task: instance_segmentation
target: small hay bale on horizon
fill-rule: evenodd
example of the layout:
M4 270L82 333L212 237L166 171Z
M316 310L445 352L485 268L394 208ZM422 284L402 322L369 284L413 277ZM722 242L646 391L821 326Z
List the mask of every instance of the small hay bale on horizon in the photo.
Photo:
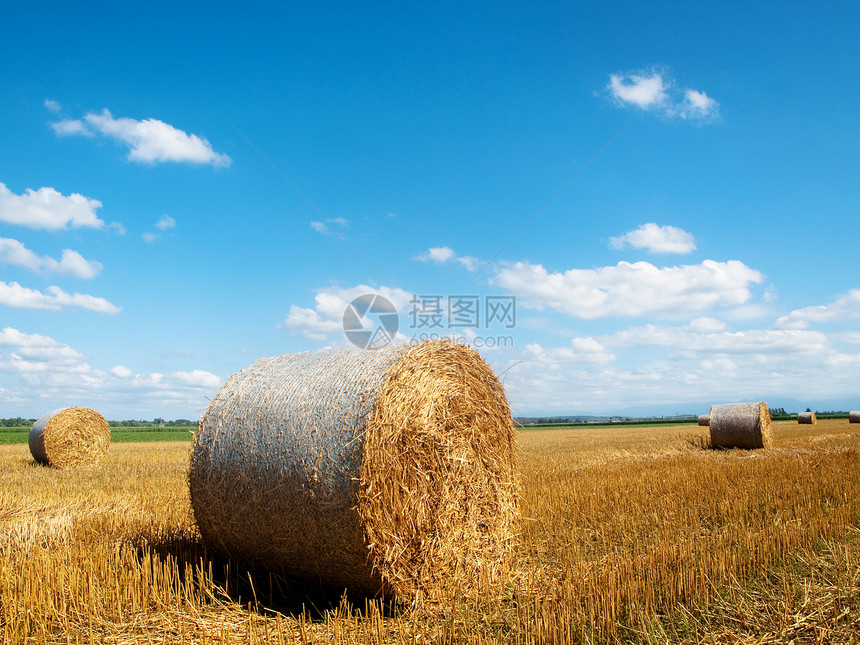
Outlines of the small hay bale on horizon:
M817 424L817 416L815 412L799 412L797 418L798 424Z
M710 427L711 443L714 448L736 448L751 449L770 448L772 444L772 433L770 413L765 402L753 402L712 405L710 415Z
M110 445L110 429L108 423L101 414L89 408L81 407L68 407L54 410L44 414L33 424L28 437L29 448L34 459L39 463L60 469L64 469L97 464L104 458Z
M496 580L510 562L517 530L519 497L514 425L502 384L476 351L450 341L430 341L415 345L390 346L373 351L359 349L327 350L264 358L231 377L208 406L195 437L189 474L191 501L197 523L206 544L222 556L276 570L322 587L372 596L435 599L453 593L477 587L478 580Z
M860 411L850 411L849 414L849 423L860 423Z
M699 415L697 420L698 426L709 426L710 424L710 417L709 413L704 415Z

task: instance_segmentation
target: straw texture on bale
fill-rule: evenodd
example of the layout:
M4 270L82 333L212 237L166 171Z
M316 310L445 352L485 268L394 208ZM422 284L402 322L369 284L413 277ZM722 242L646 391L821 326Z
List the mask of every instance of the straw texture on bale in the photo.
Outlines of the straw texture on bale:
M710 415L710 427L711 445L716 448L743 448L748 449L769 448L772 443L771 417L766 402L758 402L712 405Z
M518 504L514 425L502 385L477 352L448 340L408 346L391 346L375 351L355 349L308 352L262 359L231 378L210 403L195 437L189 479L192 507L202 535L209 546L224 556L264 566L322 586L370 595L426 597L455 579L493 579L503 570L511 554L516 531Z
M860 423L860 411L850 411L849 414L849 423Z
M710 415L699 415L698 418L698 426L709 426L710 424Z
M37 462L62 469L97 464L105 457L110 444L110 428L103 416L94 410L83 407L70 407L55 410L42 415L33 425L29 434L28 441L31 454Z
M798 424L817 424L817 416L815 412L799 412L797 418Z

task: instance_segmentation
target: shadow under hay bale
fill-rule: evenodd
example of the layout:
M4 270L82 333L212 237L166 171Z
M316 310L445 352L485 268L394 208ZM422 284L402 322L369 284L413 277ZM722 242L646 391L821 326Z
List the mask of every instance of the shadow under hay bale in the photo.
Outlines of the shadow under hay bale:
M817 424L817 416L815 412L799 412L797 419L798 424Z
M31 454L38 463L61 469L97 464L105 457L110 444L110 428L103 416L94 410L83 407L69 407L55 410L42 415L33 425L28 437L28 442Z
M502 385L477 352L449 341L434 341L373 351L354 349L300 353L263 359L233 376L212 401L203 418L193 447L189 483L194 514L206 544L222 556L275 570L328 587L370 596L435 597L453 584L491 580L503 573L512 551L518 515L514 426Z
M712 405L710 415L710 427L711 443L714 448L738 448L749 449L770 448L772 444L772 437L771 418L766 402L756 402Z
M700 415L699 414L697 424L698 422L698 426L709 426L710 424L710 415Z
M860 411L850 411L849 414L849 423L860 423Z

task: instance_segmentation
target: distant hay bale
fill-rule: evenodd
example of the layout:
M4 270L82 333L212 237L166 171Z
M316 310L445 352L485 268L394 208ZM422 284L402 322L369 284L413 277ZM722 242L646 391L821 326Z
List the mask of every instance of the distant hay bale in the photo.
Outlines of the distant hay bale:
M712 405L710 415L710 425L711 445L716 448L743 448L747 449L770 448L772 441L771 418L766 403L758 402Z
M860 423L860 411L850 411L849 414L849 423Z
M798 424L817 424L817 416L815 412L799 412L797 418Z
M709 426L710 424L710 415L699 415L698 418L698 426Z
M98 464L107 453L110 443L110 428L103 416L94 410L83 407L69 407L55 410L42 415L33 425L28 438L29 448L34 459L40 463L63 469Z
M374 596L431 597L456 579L493 580L510 559L518 520L518 495L515 462L515 430L503 386L477 352L448 340L370 350L354 349L307 352L262 359L232 377L211 402L195 436L189 480L193 511L206 544L223 556L264 566L321 586Z

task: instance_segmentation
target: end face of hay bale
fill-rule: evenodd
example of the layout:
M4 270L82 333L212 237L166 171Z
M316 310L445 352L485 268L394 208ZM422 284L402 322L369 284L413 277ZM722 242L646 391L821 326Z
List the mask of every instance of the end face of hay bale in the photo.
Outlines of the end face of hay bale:
M860 411L850 411L849 414L849 423L860 423Z
M445 340L369 351L354 349L303 353L263 359L234 376L213 399L196 433L189 476L192 506L203 538L212 549L231 558L258 564L325 586L370 595L407 595L448 583L463 571L490 578L512 551L518 505L515 471L515 430L502 385L475 351Z
M516 433L502 384L476 351L451 341L415 345L388 374L370 420L360 478L359 507L375 567L382 572L386 587L399 594L413 596L447 588L461 594L478 578L491 579L508 567L518 523L518 494L515 455Z
M772 444L772 436L771 419L766 402L757 402L713 405L710 414L710 423L711 445L716 448L737 448L750 449L769 448Z
M709 426L710 424L710 416L711 415L708 414L704 415L699 415L698 418L698 426Z
M817 416L815 412L800 412L797 418L798 424L817 424Z
M81 407L68 407L46 413L35 422L29 434L28 443L33 458L40 463L62 469L97 464L105 457L110 444L110 428L103 416L92 409Z

